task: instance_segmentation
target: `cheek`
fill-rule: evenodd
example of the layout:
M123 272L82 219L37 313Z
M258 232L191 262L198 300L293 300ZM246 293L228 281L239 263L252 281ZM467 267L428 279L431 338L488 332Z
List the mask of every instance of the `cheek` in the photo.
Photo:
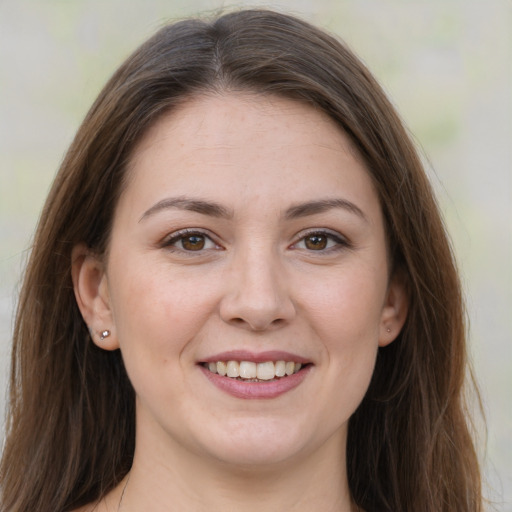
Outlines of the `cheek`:
M206 299L194 288L179 280L171 279L155 267L134 271L134 265L117 268L112 278L112 305L115 315L115 326L125 367L138 398L145 407L156 401L171 402L184 391L183 373L181 369L190 359L188 350L200 327L198 321L200 312L204 310L197 301Z
M334 341L348 344L359 339L358 345L373 342L377 344L379 332L379 328L387 280L378 273L363 270L349 269L331 276L328 280L318 280L312 279L308 287L309 293L303 296L303 300L309 304L308 308L314 320L314 325L324 333L323 339L330 342Z
M332 386L332 406L345 405L339 409L345 419L353 413L365 394L373 373L378 347L380 320L386 285L385 274L363 271L357 272L353 268L351 272L343 272L329 280L322 286L317 286L313 280L310 284L309 307L310 324L315 331L315 337L321 341L324 357L328 362L328 379Z
M135 365L148 368L152 365L173 365L180 364L182 355L186 356L188 344L197 334L213 306L212 290L204 287L193 279L186 279L176 273L171 274L165 266L149 265L143 259L138 266L136 260L116 267L111 277L111 303L114 313L116 330L121 348L127 367Z

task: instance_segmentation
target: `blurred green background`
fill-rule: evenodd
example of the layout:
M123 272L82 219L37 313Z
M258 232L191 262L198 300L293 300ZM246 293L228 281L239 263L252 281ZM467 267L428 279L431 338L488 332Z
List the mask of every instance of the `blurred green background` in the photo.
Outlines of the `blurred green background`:
M247 6L266 6L297 14L341 36L368 65L386 89L418 143L439 198L455 246L468 299L472 355L483 396L489 429L480 444L486 470L486 492L495 510L512 511L512 29L512 0L308 0L238 3L202 0L0 0L0 408L3 421L12 319L18 286L35 224L52 179L79 124L104 82L119 64L141 42L168 20L201 13Z

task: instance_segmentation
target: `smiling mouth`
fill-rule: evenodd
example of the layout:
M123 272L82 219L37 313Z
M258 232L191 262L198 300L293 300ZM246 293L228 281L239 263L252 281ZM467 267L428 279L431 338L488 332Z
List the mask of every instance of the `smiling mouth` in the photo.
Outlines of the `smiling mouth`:
M280 360L278 361L269 361L257 363L250 361L237 361L232 360L228 361L223 361L204 363L201 364L212 373L225 377L244 382L272 382L295 374L309 364L304 365L296 362Z

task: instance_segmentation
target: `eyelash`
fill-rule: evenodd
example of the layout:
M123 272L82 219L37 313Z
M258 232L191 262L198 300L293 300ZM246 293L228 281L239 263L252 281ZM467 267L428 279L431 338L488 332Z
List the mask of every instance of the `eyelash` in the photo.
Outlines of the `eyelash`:
M203 252L205 248L201 247L197 250L191 250L184 247L176 247L176 243L182 242L195 236L203 239L205 245L209 243L213 244L215 249L221 249L221 247L206 233L200 230L194 229L184 229L177 232L173 233L162 242L162 247L172 251L177 251L184 252L188 254L199 253ZM210 247L205 250L212 249L214 247Z
M352 247L351 243L344 237L339 234L326 230L319 229L321 230L314 230L301 234L301 238L290 247L293 249L298 249L313 253L329 253L338 251ZM307 239L315 236L320 238L323 237L326 239L327 247L317 249L313 249L305 247L297 247L301 243L306 243ZM328 246L330 242L332 246Z
M303 250L313 253L329 253L353 247L347 239L336 233L326 230L316 229L301 234L301 238L289 247L294 250ZM223 249L208 234L203 231L196 229L184 229L172 234L162 242L162 246L168 250L184 252L190 254L203 252L204 250L219 249ZM178 247L175 245L181 241L183 243L187 238L190 239L195 236L203 240L203 245L196 250L188 249L184 247ZM307 239L312 237L317 237L325 240L326 246L314 249L306 247L298 247L302 243L307 243ZM209 243L213 244L216 247L203 247Z

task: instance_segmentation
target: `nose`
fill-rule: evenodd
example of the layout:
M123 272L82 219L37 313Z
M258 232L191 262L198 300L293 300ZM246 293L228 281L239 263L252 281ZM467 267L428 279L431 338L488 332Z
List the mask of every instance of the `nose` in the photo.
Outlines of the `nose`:
M249 253L241 254L235 258L229 271L227 291L223 297L220 306L220 315L225 322L253 331L263 331L280 327L290 322L295 315L295 306L290 295L290 283L280 263L277 255L262 254L262 251L253 251Z

